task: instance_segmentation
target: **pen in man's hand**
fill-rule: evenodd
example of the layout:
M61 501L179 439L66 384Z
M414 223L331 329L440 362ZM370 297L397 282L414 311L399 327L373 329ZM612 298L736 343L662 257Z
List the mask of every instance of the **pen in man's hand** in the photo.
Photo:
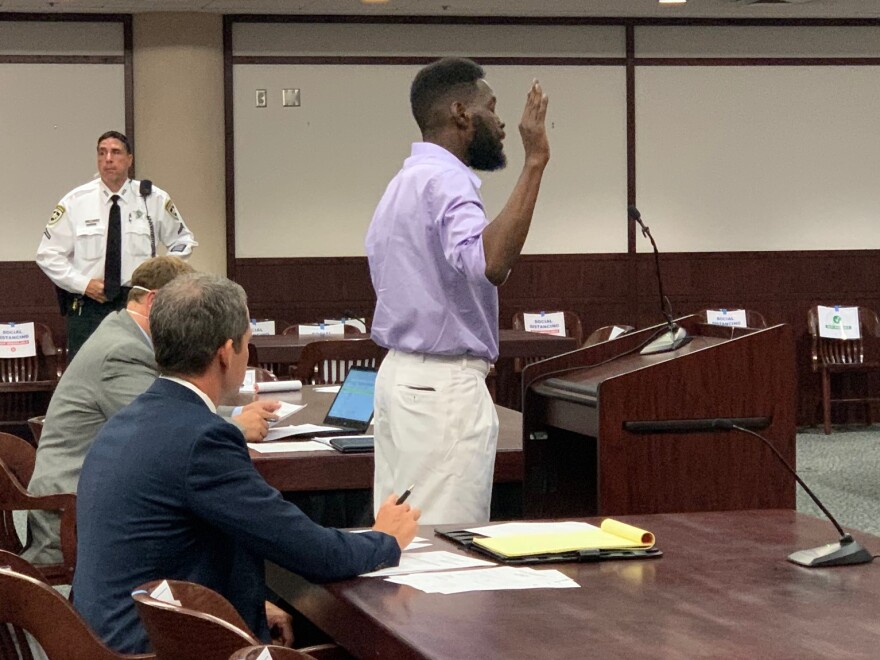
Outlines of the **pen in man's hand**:
M410 495L414 487L414 484L407 488L404 492L397 500L394 505L400 505L404 503Z

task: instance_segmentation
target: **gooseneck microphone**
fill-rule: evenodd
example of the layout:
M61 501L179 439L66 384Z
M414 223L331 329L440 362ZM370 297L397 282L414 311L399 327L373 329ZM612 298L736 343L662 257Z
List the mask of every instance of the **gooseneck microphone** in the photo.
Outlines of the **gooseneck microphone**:
M153 184L151 180L140 180L139 193L142 199L150 231L151 253L152 258L156 256L156 246L154 225L147 206L146 198L152 194Z
M872 554L845 532L835 518L770 441L760 434L747 427L766 428L773 421L767 417L753 417L751 418L710 418L670 420L627 421L623 423L624 430L634 434L695 433L704 433L716 431L738 431L756 437L766 445L834 526L840 537L838 542L811 549L796 551L788 556L789 561L805 567L827 567L870 563L873 559Z
M838 542L825 545L810 549L797 551L788 556L789 561L807 567L826 567L870 563L873 559L872 554L866 549L854 540L852 536L844 531L836 519L800 477L795 470L772 444L760 434L739 425L728 419L717 419L712 421L715 428L723 430L734 430L751 435L759 439L769 448L792 475L808 495L835 527L840 537Z
M656 276L660 299L660 310L668 325L668 329L641 350L640 354L647 355L675 350L688 343L692 339L685 330L676 324L673 319L668 299L664 293L660 264L659 251L649 228L643 221L640 213L635 205L629 205L628 210L628 217L639 224L643 235L650 240L654 253Z

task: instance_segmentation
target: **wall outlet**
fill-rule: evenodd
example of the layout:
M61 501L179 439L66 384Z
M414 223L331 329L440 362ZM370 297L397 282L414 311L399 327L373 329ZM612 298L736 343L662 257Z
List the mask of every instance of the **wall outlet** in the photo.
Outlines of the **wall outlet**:
M257 89L255 95L256 107L261 108L267 107L267 90L263 89Z

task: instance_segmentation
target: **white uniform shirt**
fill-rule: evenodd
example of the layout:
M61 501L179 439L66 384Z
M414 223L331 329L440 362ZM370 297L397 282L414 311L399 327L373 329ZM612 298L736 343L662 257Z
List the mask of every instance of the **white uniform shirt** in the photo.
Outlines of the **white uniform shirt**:
M151 195L144 198L138 194L139 181L128 180L117 193L112 192L98 178L73 190L63 198L53 212L38 249L36 261L45 274L59 287L73 293L82 294L91 279L103 279L109 214L113 194L118 194L121 213L121 285L128 286L134 270L152 254L152 247L149 217L153 224L155 245L165 244L169 254L185 258L189 256L197 243L166 192L154 186Z

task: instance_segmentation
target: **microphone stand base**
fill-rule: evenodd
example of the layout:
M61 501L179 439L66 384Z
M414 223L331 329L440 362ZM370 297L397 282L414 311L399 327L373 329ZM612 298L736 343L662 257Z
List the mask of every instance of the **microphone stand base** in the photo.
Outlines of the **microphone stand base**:
M692 337L688 335L684 329L676 325L672 328L666 331L643 348L640 352L641 355L647 355L672 351L677 349L691 341Z
M798 551L788 556L788 560L796 564L807 567L827 567L870 563L873 559L872 554L858 543L854 541L848 542L837 542L811 549Z

